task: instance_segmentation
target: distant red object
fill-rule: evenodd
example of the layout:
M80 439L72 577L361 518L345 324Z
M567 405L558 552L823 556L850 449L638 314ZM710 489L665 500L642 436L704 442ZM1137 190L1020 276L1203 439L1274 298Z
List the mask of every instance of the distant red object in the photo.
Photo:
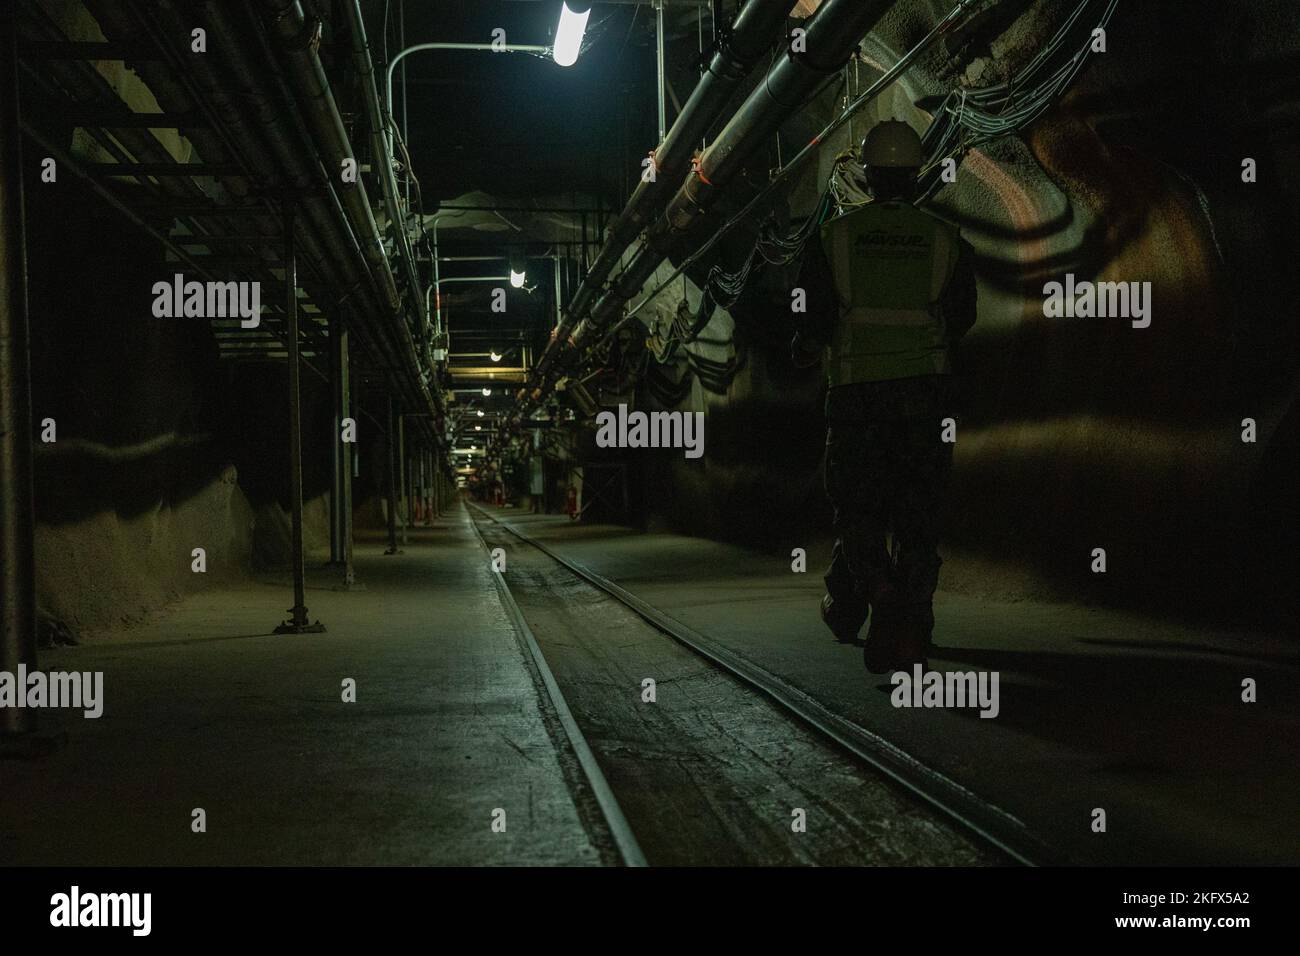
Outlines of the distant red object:
M578 518L578 504L576 487L570 486L567 491L566 512L572 520Z

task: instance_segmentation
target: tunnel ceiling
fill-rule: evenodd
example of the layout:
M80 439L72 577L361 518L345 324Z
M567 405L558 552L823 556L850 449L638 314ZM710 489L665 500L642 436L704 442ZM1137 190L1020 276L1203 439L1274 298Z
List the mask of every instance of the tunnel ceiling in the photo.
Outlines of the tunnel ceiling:
M555 321L554 260L529 257L526 295L512 295L509 314L495 316L488 307L493 285L459 280L503 272L504 259L484 259L513 249L534 256L578 252L581 241L598 241L601 229L636 185L640 161L657 142L656 16L649 2L595 2L580 57L574 66L562 69L545 53L424 50L405 59L405 89L400 67L394 78L394 117L405 128L414 171L423 191L426 227L437 219L441 254L462 260L442 262L441 275L456 281L442 289L441 300L451 335L450 374L458 408L500 410L523 380L506 369L519 361L492 364L484 356L494 350L518 357L524 347L539 351ZM560 0L494 0L465 4L373 0L366 7L375 59L381 73L400 49L424 42L487 43L504 33L506 43L545 46L554 43ZM694 87L700 54L714 42L710 4L669 0L665 8L666 70L669 79L668 124ZM510 387L483 397L476 391L504 380Z
M572 68L560 68L546 55L435 50L413 55L406 61L408 100L405 113L415 171L432 195L444 201L474 189L518 199L569 191L600 195L609 203L626 194L637 162L656 142L654 14L648 3L595 3L581 57ZM489 42L500 28L510 44L548 45L553 41L560 5L558 0L483 0L474 4L411 2L404 3L406 45L424 42ZM697 57L699 8L692 4L670 4L666 13L670 34L670 70ZM377 28L387 16L387 29L374 29L376 61L383 62L401 48L398 0L375 0L367 10ZM712 43L707 4L703 6L704 47ZM691 83L678 80L676 94L682 99L689 95ZM393 99L399 123L404 118L400 90Z

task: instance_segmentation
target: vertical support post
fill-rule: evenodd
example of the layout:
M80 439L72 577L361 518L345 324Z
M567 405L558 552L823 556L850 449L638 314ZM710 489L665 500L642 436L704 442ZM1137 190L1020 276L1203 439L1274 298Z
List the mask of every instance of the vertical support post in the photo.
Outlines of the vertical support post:
M553 260L553 270L555 313L555 322L554 327L558 327L562 323L563 303L561 284L561 266L560 257L556 256Z
M443 504L442 501L442 485L439 450L436 446L432 452L432 475L434 502L434 517L441 517Z
M656 48L658 111L658 144L663 144L667 131L666 114L665 32L664 11L664 0L655 0L656 14Z
M18 44L15 4L4 4L0 14L0 249L0 488L0 631L0 669L16 675L20 665L36 668L32 417L27 286L27 270L19 96ZM31 730L26 708L7 707L0 710L0 741L13 740Z
M344 572L343 589L359 588L355 580L353 561L352 482L354 469L355 443L344 443L339 441L339 525L341 556ZM340 419L351 417L349 333L345 323L339 320L334 344L338 363L337 403Z
M432 474L431 459L431 453L426 445L421 451L420 457L421 489L426 526L432 526L433 522Z
M343 462L342 422L346 415L342 408L339 338L344 325L339 315L331 315L329 322L330 360L330 378L333 412L333 433L331 437L331 479L329 505L330 523L330 565L343 564L342 517L342 484L344 479Z
M297 271L295 229L295 199L286 195L283 204L284 253L284 279L286 287L286 324L288 355L290 488L292 565L294 593L294 606L290 609L291 619L275 628L275 633L319 633L325 630L319 621L311 625L305 603L305 560L303 538L299 324L297 296Z
M401 542L404 546L407 542L407 529L412 515L409 474L409 460L406 455L404 422L406 417L400 414L397 419L397 441L399 472L399 499L402 508L401 521Z
M398 418L395 413L393 400L391 394L387 398L387 420L388 432L386 437L387 465L387 521L389 545L384 555L394 555L402 553L398 546L396 527L397 494L396 490L397 480L397 442Z

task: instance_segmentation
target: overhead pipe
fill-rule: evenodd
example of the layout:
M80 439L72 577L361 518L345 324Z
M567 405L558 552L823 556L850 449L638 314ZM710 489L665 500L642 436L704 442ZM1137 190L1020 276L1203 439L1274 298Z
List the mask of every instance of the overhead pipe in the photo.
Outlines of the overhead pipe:
M377 166L383 195L405 274L409 305L416 318L416 328L425 357L429 357L429 318L425 298L422 293L405 219L400 207L399 194L387 132L383 106L380 99L359 0L344 3L350 23L354 65L362 81L364 103L370 128L372 155ZM428 388L425 371L420 367L420 357L409 323L400 322L399 334L403 361L421 390L421 402L415 406L427 408L435 420L446 412L440 390Z
M214 122L186 127L183 131L203 157L240 156L247 171L219 177L231 197L252 206L250 178L279 186L285 178L270 158L255 126L249 125L251 113L269 116L279 125L285 112L279 102L270 105L266 96L247 92L239 85L240 77L251 77L254 71L236 64L219 75L211 58L191 58L185 64L186 81L175 80L176 38L186 36L194 24L193 11L181 21L172 6L155 0L144 11L142 0L127 5L118 0L84 0L87 7L108 38L137 43L153 42L173 57L171 66L166 58L137 60L134 67L162 105L177 113L206 113ZM192 234L195 241L208 240L210 228L214 234L232 233L244 236L261 251L274 247L278 230L267 222L265 213L232 210L228 215L209 220ZM119 102L106 83L87 62L53 63L58 81L78 101L107 104L104 94ZM142 163L173 164L176 159L150 130L114 130L114 139L121 140L125 150L109 148L121 162L129 163L131 154ZM333 286L332 276L342 271L337 262L328 262L317 239L328 227L319 223L299 236L303 261L312 263L316 275ZM160 198L168 202L207 198L207 193L194 179L179 175L160 177ZM317 191L318 183L306 185L318 167L312 162L289 174L298 190ZM224 93L231 82L237 91L221 99L208 95L196 100L196 91ZM54 40L64 37L52 24L41 24ZM225 47L234 59L245 49L244 43ZM302 153L301 140L288 150L295 157ZM40 82L43 92L54 95L55 89ZM227 35L214 23L210 34ZM267 73L259 60L256 74ZM86 180L92 190L97 188L94 178ZM266 214L272 211L269 200L264 200Z
M357 159L316 49L319 38L319 22L309 22L299 0L261 0L261 5L267 13L269 29L289 67L289 77L315 140L322 151L327 169L335 173L341 170L343 161ZM364 256L381 285L381 291L389 308L394 311L400 309L400 299L364 184L359 178L350 188L341 190L341 199Z
M219 106L223 122L233 123L241 146L256 158L260 152L250 146L264 139L272 157L286 171L287 183L300 192L299 201L310 224L298 237L307 251L320 244L343 282L343 303L357 319L351 325L377 360L390 369L416 368L403 361L400 336L394 334L391 317L399 313L400 299L362 183L351 189L323 175L311 154L319 151L327 165L341 170L341 159L354 157L327 79L314 50L285 50L295 23L300 37L315 37L304 19L295 19L293 6L279 1L265 4L274 19L268 32L257 37L266 56L274 60L278 51L264 41L271 38L292 66L283 72L301 104L304 121L284 113L260 79L266 72L244 44L231 43L222 58L234 76L218 76L206 62L195 67L196 75L206 78L204 94ZM235 22L231 5L215 0L201 0L205 18L217 35L236 36L246 33ZM397 379L413 400L425 390L418 372ZM234 117L252 112L254 136L243 139L243 123ZM170 3L157 8L175 16ZM303 149L304 142L314 145L315 149Z
M373 256L366 256L366 248L383 250L373 216L364 216L347 197L356 195L323 175L304 143L315 143L317 150L325 154L331 138L342 130L341 123L317 115L321 110L328 111L333 95L315 97L303 110L308 124L285 115L276 98L260 81L265 72L247 44L230 43L222 58L232 75L220 75L206 59L192 67L209 100L217 106L223 122L229 123L263 176L269 159L252 145L265 140L267 150L284 171L286 184L301 192L299 200L310 226L303 231L304 247L311 249L319 242L329 254L329 260L342 280L345 303L358 320L351 324L377 360L389 368L401 368L400 350L387 325L373 317L393 315L396 290L386 257L380 259L376 270ZM230 5L210 0L202 0L207 23L216 35L235 37L246 33L233 22ZM154 12L164 11L175 19L171 4L161 4ZM276 52L264 42L265 55L273 59ZM361 205L369 213L369 203L362 194ZM243 117L251 117L254 125L249 130ZM344 133L343 152L351 153ZM324 82L323 72L311 75Z
M342 294L340 303L363 318L354 324L359 338L382 365L398 367L397 355L384 329L368 317L385 314L383 282L366 267L361 247L335 188L320 171L310 147L313 133L296 116L286 114L281 104L284 96L293 97L287 89L279 93L267 87L261 78L272 75L252 52L259 44L234 42L223 46L222 57L199 57L186 64L194 88L203 98L261 186L286 187L298 192L304 220L298 239L310 259L333 271ZM158 23L164 35L184 36L193 24L194 11L182 18L173 2L154 3L146 8L136 0L137 23L147 28ZM249 34L232 19L234 12L228 4L203 0L200 20L212 35L235 37ZM189 95L152 63L143 63L147 82L162 101L189 103ZM134 38L134 28L112 5L94 0L95 15L118 35ZM259 43L267 58L275 57L268 43ZM241 181L233 183L237 195Z
M323 175L303 147L308 132L304 127L298 137L287 129L281 101L258 79L266 73L260 61L251 56L249 44L233 43L223 46L222 57L197 57L187 66L195 88L202 94L249 166L252 175L264 184L283 185L302 193L303 246L310 259L326 265L339 276L348 296L370 281L355 268L361 251L334 195L324 189ZM192 25L193 12L183 18L171 2L140 9L139 23L158 23L173 35L184 35ZM241 34L229 19L229 8L206 0L203 21L212 35L237 36ZM141 64L148 72L146 81L160 98L187 97L153 64ZM96 16L109 18L118 35L132 36L131 27L107 5L94 3ZM236 178L236 195L248 193L247 180Z
M405 218L401 210L398 186L393 166L393 159L377 85L359 0L344 3L351 29L353 62L362 83L363 98L370 130L371 146L390 223L394 231L399 254L402 260L408 288L408 301L418 317L418 330L422 340L428 337L428 317L420 311L421 307L420 285L417 276Z
M570 360L640 290L685 233L715 202L721 189L728 187L750 155L800 107L822 81L840 69L864 36L893 5L894 0L826 0L806 24L804 52L789 51L768 72L764 80L743 103L668 204L663 216L651 227L641 248L573 335L573 350L564 357Z
M891 84L938 38L951 30L962 18L969 8L982 0L959 0L956 6L921 40L865 90L845 106L841 112L788 161L779 170L748 202L705 242L696 247L692 253L681 260L671 274L664 279L618 322L612 325L592 348L598 348L609 340L643 308L681 275L735 226L752 215L755 209L769 198L773 191L819 149L822 143L845 123L849 123L850 134L852 116L863 105L876 97Z
M536 375L544 375L561 352L574 326L587 315L624 252L656 217L689 168L698 145L741 83L766 53L792 7L791 0L749 0L737 17L730 36L718 49L668 133L651 157L655 173L653 181L640 180L620 215L608 227L606 240L557 326L553 338L537 362Z
M544 45L448 42L428 42L408 46L396 54L386 67L386 81L384 105L392 116L394 76L397 67L408 56L416 53L430 51L467 51L499 53L504 52L519 52L537 54L549 54L553 48ZM393 146L393 137L391 131L385 130L385 136L390 154Z
M270 19L270 27L290 68L290 78L328 168L340 170L344 159L356 159L329 83L316 50L319 24L309 24L299 0L260 0ZM401 313L401 300L363 183L359 180L349 188L340 191L343 204L363 254L381 285L387 322L385 330L396 359L394 370L404 372L410 387L419 398L418 407L426 407L435 418L445 413L440 393L429 388L426 374L421 368L411 330ZM416 310L420 303L419 283L413 280L413 259L406 258L409 299ZM363 30L358 34L354 23L353 40L354 58L370 63ZM363 72L367 87L368 110L378 103L373 81L373 65ZM403 234L401 217L392 219L400 240ZM381 148L375 160L384 168L386 152ZM396 200L396 184L392 182L392 200ZM381 170L381 184L389 182ZM387 163L388 176L392 176L391 163ZM359 10L348 13L360 17Z

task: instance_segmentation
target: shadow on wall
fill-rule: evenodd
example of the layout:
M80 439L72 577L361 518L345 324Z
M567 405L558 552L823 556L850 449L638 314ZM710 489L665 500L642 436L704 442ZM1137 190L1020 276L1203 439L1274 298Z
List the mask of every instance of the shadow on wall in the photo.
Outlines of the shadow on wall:
M196 319L158 319L152 316L152 283L175 272L156 243L110 211L69 176L66 190L29 180L27 192L34 419L38 440L35 451L38 601L43 611L80 632L128 623L192 590L245 576L254 567L284 567L288 562L287 371L283 365L234 366L221 362L208 324ZM327 490L331 415L323 383L307 372L303 377L304 465L308 547L329 543L319 495ZM194 548L204 548L207 571L193 571Z

